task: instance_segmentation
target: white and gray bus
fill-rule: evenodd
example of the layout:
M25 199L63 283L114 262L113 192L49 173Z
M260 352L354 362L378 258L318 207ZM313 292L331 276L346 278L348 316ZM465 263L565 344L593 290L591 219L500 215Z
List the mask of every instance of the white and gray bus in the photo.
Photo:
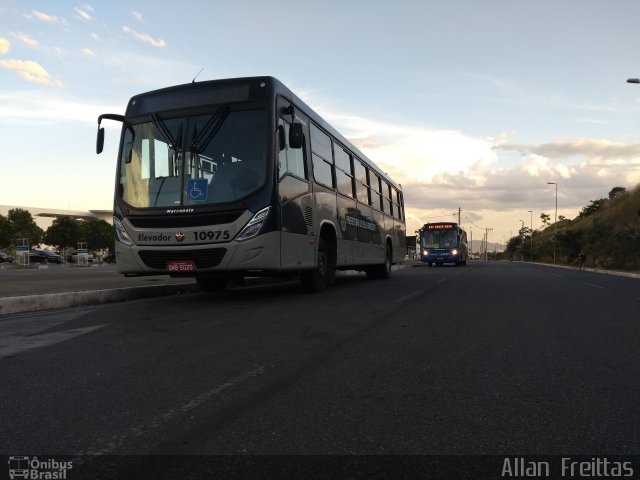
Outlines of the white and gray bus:
M115 248L118 272L128 275L164 274L195 277L203 290L224 290L229 280L253 276L299 275L306 290L316 292L333 283L336 270L360 270L372 278L389 278L392 264L403 261L405 250L405 221L402 189L363 154L277 79L268 76L196 82L135 95L129 102L124 115L104 114L98 117L97 154L104 149L104 119L122 122L114 196Z

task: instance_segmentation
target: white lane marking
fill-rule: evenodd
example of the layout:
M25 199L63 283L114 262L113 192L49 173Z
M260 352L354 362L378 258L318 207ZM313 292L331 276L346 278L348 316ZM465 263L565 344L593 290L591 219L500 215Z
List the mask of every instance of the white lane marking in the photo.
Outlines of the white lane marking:
M554 276L560 278L564 278L564 276L559 274L553 273L549 274L552 276Z
M86 334L109 325L107 324L94 326L36 335L11 335L0 337L0 358L13 355L28 350L46 347L69 340L78 336Z
M394 301L396 302L393 303L401 303L409 299L422 294L424 292L422 291L417 291L400 298Z
M604 289L604 287L599 285L594 284L582 281L584 282L581 282L585 285L601 289Z
M446 279L444 278L442 278L440 279L435 283L443 283Z
M133 442L144 435L152 432L178 416L187 414L190 411L219 396L226 390L238 385L251 378L264 374L269 368L262 366L257 366L252 370L238 375L198 395L190 401L180 406L170 409L163 413L155 416L148 421L144 423L132 426L127 433L112 439L103 447L99 449L89 449L76 454L77 457L83 457L87 455L102 455L116 453L122 453L123 449L130 448Z

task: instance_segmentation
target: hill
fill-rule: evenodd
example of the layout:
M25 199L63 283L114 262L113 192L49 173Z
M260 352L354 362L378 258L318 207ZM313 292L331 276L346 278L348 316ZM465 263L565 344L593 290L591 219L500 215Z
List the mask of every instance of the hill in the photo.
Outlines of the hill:
M577 256L581 250L587 255L587 266L598 268L626 270L640 270L640 184L631 190L618 187L612 189L608 197L590 201L589 205L585 206L574 220L564 219L556 223L555 247L556 263L571 265L577 264ZM554 225L552 224L541 231L533 231L533 252L531 250L531 232L525 228L526 241L521 249L521 236L511 238L507 245L507 254L517 256L522 252L524 258L528 258L533 254L533 261L553 262L554 252Z

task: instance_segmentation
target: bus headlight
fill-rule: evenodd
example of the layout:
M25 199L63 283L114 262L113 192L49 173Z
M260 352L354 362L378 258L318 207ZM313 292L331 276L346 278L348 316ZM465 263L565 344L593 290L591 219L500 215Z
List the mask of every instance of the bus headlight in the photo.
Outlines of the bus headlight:
M423 252L423 256L428 256L429 254L428 250L425 249Z
M451 254L455 256L459 254L457 253L459 253L457 249L453 249L451 252Z
M258 235L262 229L268 217L270 211L270 207L265 207L254 215L252 219L246 225L236 238L237 241L244 241L252 238Z
M121 243L127 246L131 246L135 245L135 244L124 228L121 222L118 218L114 216L113 219L113 223L117 240Z

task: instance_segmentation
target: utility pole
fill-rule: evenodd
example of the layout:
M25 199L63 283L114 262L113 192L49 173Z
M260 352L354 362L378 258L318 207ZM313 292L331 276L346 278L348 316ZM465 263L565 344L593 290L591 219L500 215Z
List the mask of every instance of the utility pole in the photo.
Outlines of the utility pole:
M458 210L458 224L460 227L461 223L461 207L459 207Z

